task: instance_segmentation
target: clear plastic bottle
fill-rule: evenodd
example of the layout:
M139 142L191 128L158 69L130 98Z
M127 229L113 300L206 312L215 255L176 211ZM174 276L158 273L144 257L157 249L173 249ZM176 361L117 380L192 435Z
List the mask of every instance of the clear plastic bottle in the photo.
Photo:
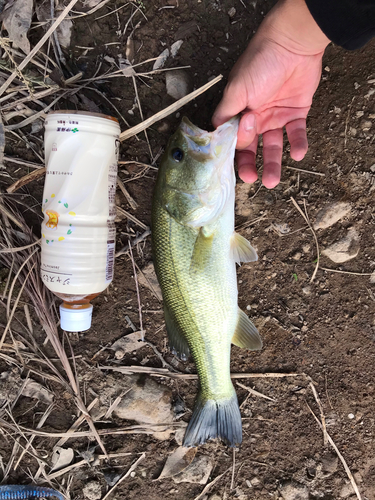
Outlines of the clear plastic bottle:
M117 174L117 162L120 128L117 120L111 116L75 111L59 111L49 113L45 122L45 145L46 179L44 188L42 209L44 216L42 232L41 276L44 283L54 294L64 301L60 307L61 327L67 331L84 331L90 328L93 307L89 302L107 288L113 278L115 245L115 197Z

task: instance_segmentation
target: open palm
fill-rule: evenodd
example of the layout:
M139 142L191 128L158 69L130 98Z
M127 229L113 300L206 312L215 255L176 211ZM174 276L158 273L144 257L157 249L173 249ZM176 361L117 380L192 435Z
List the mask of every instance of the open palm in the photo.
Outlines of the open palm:
M291 148L290 153L291 157L298 161L304 157L308 148L306 129L306 118L312 103L312 99L320 80L324 48L311 51L293 50L278 42L277 37L271 38L266 30L261 28L233 68L222 98L215 112L212 120L215 127L223 123L238 113L242 113L237 140L237 161L239 176L246 182L253 182L258 178L255 162L259 134L263 134L263 157L264 165L262 181L267 188L272 188L280 182L283 141L283 127L285 127Z

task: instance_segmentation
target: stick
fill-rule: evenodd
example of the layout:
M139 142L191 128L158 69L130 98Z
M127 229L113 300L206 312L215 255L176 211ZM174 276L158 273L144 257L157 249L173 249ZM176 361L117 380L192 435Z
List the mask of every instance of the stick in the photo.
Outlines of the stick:
M314 386L312 382L310 382L309 385L313 393L315 399L318 405L320 412L322 426L323 434L324 444L326 447L328 440L327 435L326 422L321 401Z
M128 139L134 135L138 134L152 125L158 121L168 116L172 113L176 111L189 102L194 99L201 94L220 81L224 77L220 75L215 78L206 84L182 98L177 101L163 110L159 112L137 125L125 131L120 134L120 142Z
M117 178L117 183L118 185L125 197L132 209L135 210L137 209L138 205L130 194L125 187L121 179L119 178Z
M45 167L41 164L34 163L26 161L16 158L5 156L3 157L3 161L6 161L11 162L33 168L40 169Z
M137 271L136 273L135 263L131 245L129 240L128 244L132 263L134 276L135 283L137 296L139 315L140 328L141 332L141 338L143 342L145 340L144 335L145 332L143 328L142 311L142 304L141 304L139 288L138 282Z
M134 247L145 239L151 234L151 230L150 229L146 229L146 231L139 236L132 240L131 245L133 247ZM115 254L115 256L116 258L124 254L129 254L128 244Z
M33 49L13 72L4 83L0 88L0 96L3 94L16 77L27 65L33 58L35 54L39 51L46 41L62 22L68 13L77 2L79 0L71 0L71 1L56 20L51 26L45 34L39 41Z
M184 374L171 372L164 368L157 368L138 366L131 366L127 367L123 366L99 366L98 368L102 370L110 370L126 374L141 373L146 373L152 376L163 377L169 377L174 379L197 380L199 375L195 374ZM231 373L231 378L234 379L259 378L277 378L301 376L306 377L306 373Z
M145 453L143 453L133 464L129 469L117 482L107 493L103 498L102 500L106 500L108 497L114 490L116 488L132 473L136 468L141 461L145 459Z
M240 387L248 391L249 393L254 395L260 397L264 398L273 402L276 402L276 400L261 393L247 386L246 386L239 382L235 383Z
M362 498L354 478L344 458L341 454L331 437L327 431L327 437L329 442L334 449L337 455L342 463L351 483L354 490L358 499L358 500L362 500ZM318 418L316 416L310 406L306 403L310 411L321 428L322 430L322 425Z
M325 177L325 174L323 173L311 171L306 170L298 168L287 166L286 167L286 168L292 170L300 172L303 172L309 174L318 176Z
M6 189L7 193L12 193L16 191L25 185L44 176L46 171L45 167L41 168L39 168L33 171L19 179L14 183Z
M194 500L202 500L205 496L208 491L222 478L227 472L231 470L231 468L228 468L225 472L215 478L214 480L207 484L200 494L196 497L195 496Z
M148 229L149 229L145 224L140 221L134 216L125 210L120 207L117 206L116 208L120 213L124 215L133 222L146 231Z
M346 274L360 276L370 276L374 274L375 273L361 273L345 271L333 269L326 268L320 267L320 269L328 272L332 272Z
M316 234L311 224L307 214L306 207L306 203L304 206L306 214L303 213L303 212L293 197L291 197L291 200L296 208L300 213L305 220L309 227L309 228L313 234L315 240L317 252L317 259L316 266L314 270L313 274L309 282L313 282L317 273L319 267L320 255L319 246ZM305 204L305 199L304 202Z

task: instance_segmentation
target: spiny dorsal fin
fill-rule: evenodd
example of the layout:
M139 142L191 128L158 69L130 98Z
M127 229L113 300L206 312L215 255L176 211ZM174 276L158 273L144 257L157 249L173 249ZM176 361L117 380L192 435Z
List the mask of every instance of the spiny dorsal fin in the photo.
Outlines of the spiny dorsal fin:
M257 261L258 257L255 250L248 241L237 232L233 232L230 243L230 256L236 263Z
M188 359L190 352L187 342L183 335L170 314L166 305L164 305L164 310L165 320L168 337L169 345L171 352L185 362Z
M238 309L238 321L236 329L232 339L232 343L237 346L241 348L245 348L251 350L260 350L262 347L262 341L258 331L254 325L245 313L240 309Z
M203 271L207 265L210 259L211 255L214 233L209 234L205 228L201 227L198 234L194 247L190 267L190 275L195 274L195 272Z

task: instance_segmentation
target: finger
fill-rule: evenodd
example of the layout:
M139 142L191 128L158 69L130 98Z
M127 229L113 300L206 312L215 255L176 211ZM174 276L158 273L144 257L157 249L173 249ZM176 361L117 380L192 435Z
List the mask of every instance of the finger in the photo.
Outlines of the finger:
M234 116L238 114L246 108L246 97L247 95L245 89L241 83L235 83L229 82L224 90L223 96L214 113L212 119L213 126L216 128L220 125L224 123Z
M256 135L257 130L256 125L256 118L255 114L251 113L245 113L241 118L238 131L237 138L237 143L236 148L240 150L247 148L253 142Z
M302 118L291 122L286 125L286 130L288 138L290 145L290 155L294 160L299 161L303 159L308 149L308 143L306 131L306 119Z
M256 166L256 156L258 141L258 136L255 136L252 143L247 148L243 150L237 151L236 157L239 177L246 183L252 183L256 181L258 177Z
M268 131L263 134L263 155L264 167L262 179L263 185L269 189L273 188L280 182L281 170L281 164L283 144L283 131L282 128Z

